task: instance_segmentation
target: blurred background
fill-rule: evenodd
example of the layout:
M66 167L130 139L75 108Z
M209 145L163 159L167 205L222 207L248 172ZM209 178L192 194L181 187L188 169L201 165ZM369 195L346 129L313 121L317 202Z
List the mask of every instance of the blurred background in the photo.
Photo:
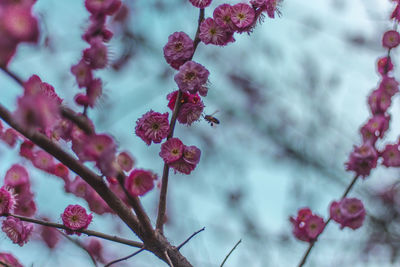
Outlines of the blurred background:
M381 35L393 26L389 19L394 3L387 0L314 0L308 1L293 0L282 2L279 9L282 15L272 20L268 18L250 34L235 35L236 42L222 48L200 43L193 60L207 67L210 72L210 89L205 101L205 114L215 113L221 124L211 127L204 119L189 127L178 124L175 133L186 145L195 145L202 150L202 158L195 171L189 176L171 173L168 200L168 220L165 234L176 246L202 227L207 228L181 249L194 266L219 266L226 255L238 240L243 240L224 266L284 267L297 265L309 245L293 238L289 217L296 215L298 209L308 206L318 215L327 218L329 204L340 197L354 175L345 171L344 164L353 145L360 145L361 139L358 129L368 119L367 96L380 82L375 66L378 58L386 54L381 45ZM161 176L163 163L159 156L160 144L148 146L134 134L135 121L150 109L160 112L168 112L166 95L177 89L173 78L175 71L165 62L162 51L169 35L176 31L183 31L193 37L196 31L198 12L187 0L125 0L130 15L125 24L111 22L115 36L109 44L110 67L95 74L104 81L104 94L95 109L88 112L99 131L111 133L118 142L120 149L130 151L136 159L136 167L153 170ZM358 181L350 196L363 199L368 215L364 226L360 230L341 229L334 223L329 225L314 248L306 266L399 266L400 232L400 213L399 171L379 166L366 180ZM80 60L82 50L88 46L80 37L88 25L89 14L81 1L60 1L40 0L35 5L35 12L40 21L41 39L37 46L21 44L9 68L25 79L35 74L54 86L66 105L74 107L73 97L79 90L69 68ZM88 205L84 201L64 192L62 180L30 167L30 163L18 157L18 151L0 143L0 178L14 162L29 167L38 208L38 216L46 216L56 222L61 222L60 215L68 204ZM86 253L72 243L65 240L52 251L39 241L30 242L23 247L15 246L3 233L0 237L0 251L11 252L26 266L88 266L92 264ZM90 229L131 238L136 238L113 215L95 216ZM23 90L6 76L0 72L1 95L0 102L14 111L17 98ZM116 266L166 266L152 254L145 252ZM390 112L393 118L385 142L397 142L400 126L398 122L399 99L395 97ZM104 241L104 254L108 261L127 255L135 251L128 247ZM159 190L155 189L142 198L145 207L155 223ZM223 3L236 4L236 0L214 0L205 17L212 16L212 9ZM395 48L392 55L395 66L395 77L399 77L398 52Z

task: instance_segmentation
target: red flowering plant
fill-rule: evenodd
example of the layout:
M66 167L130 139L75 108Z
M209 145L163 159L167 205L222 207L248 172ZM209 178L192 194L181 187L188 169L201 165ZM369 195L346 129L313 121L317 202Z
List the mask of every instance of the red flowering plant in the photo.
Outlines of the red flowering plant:
M99 71L111 65L110 43L115 33L110 26L113 22L126 31L127 7L119 0L84 0L84 6L89 14L89 22L81 37L87 43L79 58L69 69L80 92L71 99L59 97L59 91L34 72L26 81L10 70L9 66L20 43L38 43L41 30L41 22L33 10L36 0L0 1L0 69L23 88L23 94L17 97L15 111L11 112L0 102L0 117L8 126L0 125L0 137L10 148L19 147L19 153L24 161L10 166L4 178L4 185L0 190L0 215L2 219L2 230L12 241L22 247L35 231L50 249L55 249L62 235L75 242L90 255L93 261L106 262L99 242L95 241L85 244L70 238L69 235L88 235L139 248L138 253L144 250L149 251L170 266L180 267L193 266L179 250L187 241L178 246L172 245L164 233L164 226L167 220L166 212L169 169L187 175L195 171L200 163L201 151L196 145L187 145L184 137L174 137L176 122L189 126L200 120L205 106L202 97L206 97L210 86L210 72L204 65L192 60L199 44L225 46L235 41L234 34L250 33L265 14L273 19L278 2L274 0L254 1L232 4L223 3L214 9L209 8L213 0L190 0L185 8L195 8L199 13L196 35L192 39L183 31L172 33L163 49L165 61L176 71L173 77L177 91L166 95L169 102L164 104L171 109L171 114L150 110L138 119L133 132L149 146L159 146L159 160L165 163L159 182L160 188L158 212L153 224L149 213L145 211L140 198L153 190L158 176L155 171L145 170L137 167L134 159L129 152L120 150L117 140L109 133L99 132L96 124L89 115L89 111L97 106L102 95L104 82ZM61 215L62 224L36 216L41 208L35 200L37 192L33 191L31 174L27 164L45 173L61 178L65 191L86 201L91 213L79 204L69 204ZM135 234L140 241L127 239L88 229L96 217L108 213L115 215ZM313 239L319 232L321 223L319 217L311 215L307 226L309 238ZM0 258L2 264L21 265L11 254L2 253ZM206 10L212 17L205 18ZM106 264L111 265L121 260L117 260Z

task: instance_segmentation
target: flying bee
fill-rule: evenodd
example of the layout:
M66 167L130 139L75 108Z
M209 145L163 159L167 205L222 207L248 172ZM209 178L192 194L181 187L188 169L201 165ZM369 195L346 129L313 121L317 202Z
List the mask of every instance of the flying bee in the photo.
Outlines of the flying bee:
M213 116L213 115L217 113L219 111L215 111L215 112L209 115L207 115L203 116L205 120L209 123L210 123L211 126L214 126L214 124L219 124L220 122L217 118Z

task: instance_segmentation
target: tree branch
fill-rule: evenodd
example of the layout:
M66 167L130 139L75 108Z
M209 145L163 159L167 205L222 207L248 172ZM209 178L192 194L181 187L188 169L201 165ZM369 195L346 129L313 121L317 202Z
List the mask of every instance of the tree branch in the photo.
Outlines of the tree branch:
M40 220L13 214L7 214L2 216L6 217L11 216L19 219L22 221L33 223L45 226L50 227L77 232L85 234L89 236L93 236L107 240L123 244L134 247L141 248L143 247L143 243L133 241L115 236L108 235L103 233L90 230L84 230L86 229L78 230L72 230L67 227L64 225Z
M205 228L204 226L203 228L199 230L194 233L183 242L176 248L179 250L181 249L179 248L181 248L195 236L206 229Z
M163 233L163 226L165 222L165 218L167 197L168 180L169 172L169 165L165 163L163 169L163 173L161 185L160 195L158 208L158 212L156 224L156 229L161 233ZM181 104L182 92L178 89L178 93L174 108L171 119L170 128L169 133L167 137L167 140L173 137L175 127L178 114ZM194 41L194 48L193 53L190 59L191 60L194 55L198 45L200 42L199 35L200 29L200 25L204 18L204 9L200 9L199 15L198 24Z
M237 247L241 242L242 240L240 239L231 250L226 256L222 263L221 263L220 267L224 267L223 266L229 257L232 253Z
M298 266L298 267L302 267L305 263L314 246L318 239L317 239L323 232L327 226L330 222L332 218L329 215L329 217L325 224L321 233L317 236L316 240L310 243L308 248L301 260ZM351 182L344 192L341 198L342 199L344 199L349 193L355 184L359 177L360 176L356 175Z
M103 267L108 267L114 264L128 259L135 256L140 253L145 249L143 248L125 257L115 260L111 262L110 262Z

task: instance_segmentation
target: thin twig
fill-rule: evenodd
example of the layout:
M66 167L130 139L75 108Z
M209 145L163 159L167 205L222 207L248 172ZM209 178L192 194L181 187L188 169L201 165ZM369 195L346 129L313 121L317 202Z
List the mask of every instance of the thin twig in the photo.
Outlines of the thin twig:
M229 257L236 248L241 242L242 240L240 239L231 250L226 256L222 263L221 263L220 267L224 267L223 266Z
M141 248L141 249L125 257L112 261L106 264L104 267L108 267L114 264L122 261L127 260L130 258L135 256L140 253L145 249L143 248Z
M67 239L74 244L83 250L88 254L92 261L95 267L98 267L98 265L95 259L91 253L88 250L81 242L77 240L72 238L63 232L61 231L57 231L61 234Z
M73 230L73 231L81 233L83 233L89 236L93 236L104 239L127 245L140 248L143 247L143 244L139 242L129 240L115 236L108 235L103 233L90 230L86 230L82 229L83 230ZM7 217L10 216L17 218L23 221L29 222L45 226L50 227L66 230L72 230L65 226L65 225L49 222L31 218L21 216L13 214L8 214L6 215L2 215Z
M170 267L174 267L174 266L168 254L167 249L166 251L165 249L164 254Z
M156 229L163 235L163 226L165 222L165 218L167 197L168 182L169 170L169 165L165 163L163 169L163 174L161 184L160 197L159 199L158 212L156 224ZM167 137L167 140L173 137L175 127L178 114L181 104L182 92L178 89L178 93L171 119L169 133ZM203 7L199 13L198 25L194 41L194 48L193 53L190 59L191 60L194 55L198 45L200 42L199 36L200 30L200 25L204 18L205 13Z
M298 267L302 267L305 263L314 245L317 241L317 239L310 243L308 248L301 260L298 266ZM351 182L344 192L341 198L342 199L344 199L349 193L355 184L359 177L360 176L356 175ZM330 217L329 217L324 226L322 232L316 237L318 238L323 232L327 226L330 222L332 218Z
M12 72L10 71L5 67L0 67L7 75L13 79L19 84L20 84L22 87L24 83L23 80Z
M176 248L179 250L181 249L179 248L181 248L195 236L206 229L205 228L204 226L203 228L199 230L194 233L183 242Z

